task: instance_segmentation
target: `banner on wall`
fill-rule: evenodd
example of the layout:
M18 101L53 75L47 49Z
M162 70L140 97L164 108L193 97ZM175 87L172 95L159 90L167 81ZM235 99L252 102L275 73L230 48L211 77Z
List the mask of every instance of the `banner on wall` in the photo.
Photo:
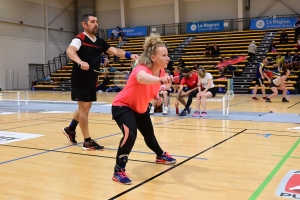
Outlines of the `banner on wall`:
M224 29L224 21L222 20L219 20L217 21L198 22L191 22L187 23L187 33L191 33L208 32L223 31Z
M147 27L145 26L142 26L138 27L134 27L126 28L122 28L122 30L124 33L126 37L130 37L145 36L147 35ZM111 33L114 33L115 37L116 36L118 31L116 30L118 29L108 29L108 37L110 37Z
M250 25L250 29L253 30L273 29L282 28L293 28L297 20L294 18L277 18L273 19L251 19Z

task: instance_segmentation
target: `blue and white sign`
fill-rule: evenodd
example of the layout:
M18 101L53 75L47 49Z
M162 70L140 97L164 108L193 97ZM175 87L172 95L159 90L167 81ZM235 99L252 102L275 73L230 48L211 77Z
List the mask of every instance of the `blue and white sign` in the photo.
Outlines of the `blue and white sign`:
M198 22L191 22L187 23L187 33L193 33L206 32L223 31L224 29L224 21L222 20L219 20L217 21Z
M250 29L253 30L273 29L282 28L293 28L297 20L294 18L278 18L274 19L251 19L250 25Z
M131 37L146 36L147 34L147 28L146 26L142 26L140 27L135 27L125 28L121 28L124 33L126 37ZM116 37L118 31L116 30L118 29L108 29L108 36L109 38L112 32L113 32Z

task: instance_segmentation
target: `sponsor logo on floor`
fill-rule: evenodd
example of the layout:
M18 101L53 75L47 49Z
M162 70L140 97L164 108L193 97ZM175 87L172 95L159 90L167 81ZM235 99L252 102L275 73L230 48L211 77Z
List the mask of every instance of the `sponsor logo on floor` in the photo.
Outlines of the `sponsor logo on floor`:
M278 187L276 192L276 196L283 197L281 198L296 199L300 199L300 170L290 170L284 177L281 181Z
M45 135L37 134L20 133L16 132L10 132L0 131L0 144L6 144L15 142L25 140L31 139L43 136Z

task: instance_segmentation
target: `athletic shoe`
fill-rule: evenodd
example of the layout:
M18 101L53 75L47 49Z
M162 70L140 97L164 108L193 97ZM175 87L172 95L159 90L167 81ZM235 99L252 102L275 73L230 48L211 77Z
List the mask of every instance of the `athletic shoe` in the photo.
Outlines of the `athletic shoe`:
M260 100L256 97L252 97L253 100Z
M119 182L119 183L128 185L132 183L130 179L129 180L128 175L125 171L125 169L121 169L120 171L116 172L114 172L112 179L114 181Z
M83 145L82 149L84 150L91 151L100 150L104 150L104 146L100 146L97 142L91 139L89 142L84 142Z
M191 108L190 106L187 111L187 114L190 114L192 109Z
M196 110L192 116L195 117L199 117L200 116L200 112L197 111Z
M207 113L203 111L200 115L200 117L206 117L207 115Z
M268 97L263 97L264 100L268 99L266 98Z
M69 127L66 127L62 129L63 134L65 135L71 144L77 144L77 141L75 139L76 135L76 131L71 131L70 132Z
M165 107L162 113L163 115L167 115L169 113L168 108L169 107Z
M284 97L282 100L282 102L290 102Z
M269 98L268 99L267 97L266 102L272 103L271 102Z
M186 110L185 109L181 111L179 115L182 116L186 116Z
M154 114L155 107L152 106L150 109L149 115L150 114Z
M157 163L166 164L171 164L176 162L176 159L172 158L171 154L170 156L166 151L163 155L159 156L156 157L156 161Z

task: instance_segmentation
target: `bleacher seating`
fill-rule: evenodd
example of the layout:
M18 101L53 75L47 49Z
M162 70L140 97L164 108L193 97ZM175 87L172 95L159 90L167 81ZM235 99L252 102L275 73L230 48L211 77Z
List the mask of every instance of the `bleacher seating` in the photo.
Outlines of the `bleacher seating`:
M185 47L181 49L182 56L180 57L185 63L186 67L193 68L194 64L196 63L204 67L211 73L215 80L214 81L217 86L222 87L226 87L228 81L220 79L220 75L214 66L221 60L221 57L229 58L235 56L247 55L249 45L253 39L257 45L261 42L266 31L237 31L235 32L228 32L206 33L196 34L174 35L162 36L162 39L168 44L170 53L174 53L174 49L178 47L184 40L193 36L193 40ZM52 73L51 76L52 83L42 83L34 87L37 89L43 89L47 88L52 89L70 79L72 68L72 64L68 62L68 65L62 67L62 69L58 69L56 73ZM143 52L142 46L144 41L144 37L137 37L135 38L128 38L128 42L120 43L117 41L106 41L112 46L134 53L139 54ZM131 60L123 59L119 59L118 63L113 63L114 59L112 55L110 55L110 62L109 67L113 67L119 71L129 71L131 67ZM282 53L283 57L286 51L295 51L294 45L293 29L287 30L289 36L289 44L277 44L277 51ZM220 47L220 54L218 57L204 56L204 50L207 43L212 47L215 42ZM236 77L237 76L242 73L248 61L243 61L235 65L239 68L235 72ZM277 55L277 53L268 52L267 55L271 60L271 57ZM291 81L295 81L299 78L296 74L295 76L287 79ZM280 31L279 30L274 40L279 42ZM228 73L224 76L231 79L232 73ZM103 74L99 74L99 81L103 80ZM273 69L272 63L268 68ZM175 60L174 65L179 64ZM252 84L249 89L254 86Z

